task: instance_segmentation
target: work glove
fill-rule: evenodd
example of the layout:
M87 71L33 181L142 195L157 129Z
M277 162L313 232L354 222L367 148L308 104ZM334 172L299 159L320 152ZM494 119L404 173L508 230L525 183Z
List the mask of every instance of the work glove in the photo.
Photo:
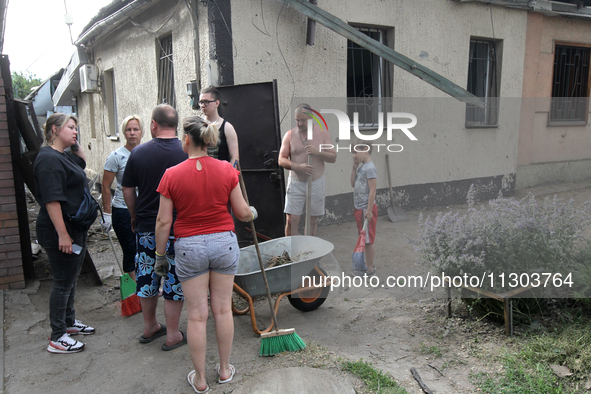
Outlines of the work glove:
M166 254L162 256L156 254L155 259L155 269L154 269L156 274L162 277L167 277L169 270L169 263Z
M258 218L258 213L255 207L251 206L249 207L253 215L252 219L249 221L252 221Z
M112 227L112 215L109 213L103 213L101 221L101 225L105 232L108 232Z

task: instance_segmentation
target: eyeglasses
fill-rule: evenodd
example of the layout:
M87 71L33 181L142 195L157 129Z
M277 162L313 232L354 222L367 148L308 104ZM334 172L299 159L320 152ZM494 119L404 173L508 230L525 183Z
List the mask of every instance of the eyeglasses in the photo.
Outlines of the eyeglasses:
M197 103L200 105L206 106L209 105L209 104L214 102L218 100L202 100Z

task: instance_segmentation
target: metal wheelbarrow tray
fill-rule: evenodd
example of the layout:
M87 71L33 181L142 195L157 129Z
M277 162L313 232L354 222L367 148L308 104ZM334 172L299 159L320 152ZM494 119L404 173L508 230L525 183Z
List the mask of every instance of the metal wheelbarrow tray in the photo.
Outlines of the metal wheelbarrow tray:
M318 262L325 256L331 253L334 248L333 244L320 238L311 236L293 236L279 238L260 243L259 248L264 263L275 256L283 255L284 250L288 252L292 262L265 270L269 285L272 294L281 293L275 302L275 312L277 313L279 302L286 295L293 306L302 311L310 311L318 308L325 300L329 292L330 280L323 269L317 266ZM238 270L234 280L234 290L248 302L249 306L242 310L232 307L235 314L245 314L250 312L253 329L259 335L272 329L272 323L263 332L257 329L254 313L252 297L263 296L266 292L261 273L255 246L253 245L241 249ZM316 277L315 284L306 282L306 287L302 287L302 280L304 276Z

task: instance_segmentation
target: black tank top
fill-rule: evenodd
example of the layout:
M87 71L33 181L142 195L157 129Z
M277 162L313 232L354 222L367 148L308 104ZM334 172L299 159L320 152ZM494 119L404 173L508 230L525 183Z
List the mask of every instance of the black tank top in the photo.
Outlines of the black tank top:
M226 120L224 119L219 129L219 133L218 144L213 147L208 147L208 155L215 158L219 160L230 161L230 156L226 138L225 133L225 128Z

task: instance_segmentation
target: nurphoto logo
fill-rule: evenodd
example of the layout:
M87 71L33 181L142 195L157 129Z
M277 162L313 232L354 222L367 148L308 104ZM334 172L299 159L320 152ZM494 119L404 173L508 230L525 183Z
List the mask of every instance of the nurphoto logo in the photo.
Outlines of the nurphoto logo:
M402 132L412 141L418 140L410 129L417 125L417 117L411 113L401 112L389 112L384 116L383 112L378 112L378 126L374 134L364 134L359 131L359 113L354 111L352 124L349 117L345 112L334 109L321 109L320 112L306 106L306 109L310 111L308 115L312 118L308 120L307 129L307 138L312 140L313 132L313 126L314 120L321 128L325 127L328 132L327 122L321 114L334 114L337 118L339 131L337 141L350 141L352 136L351 133L351 125L355 135L359 140L366 141L375 141L382 137L384 130L384 117L386 120L386 137L388 141L392 141L394 132L398 130ZM336 149L336 151L343 150L361 152L366 152L370 150L370 144L366 143L361 144L347 145L331 144L320 144L319 151L323 150ZM385 148L389 152L395 153L403 151L404 147L400 144L394 144L372 143L371 145L379 152L381 148ZM400 123L400 119L406 119L411 122Z

